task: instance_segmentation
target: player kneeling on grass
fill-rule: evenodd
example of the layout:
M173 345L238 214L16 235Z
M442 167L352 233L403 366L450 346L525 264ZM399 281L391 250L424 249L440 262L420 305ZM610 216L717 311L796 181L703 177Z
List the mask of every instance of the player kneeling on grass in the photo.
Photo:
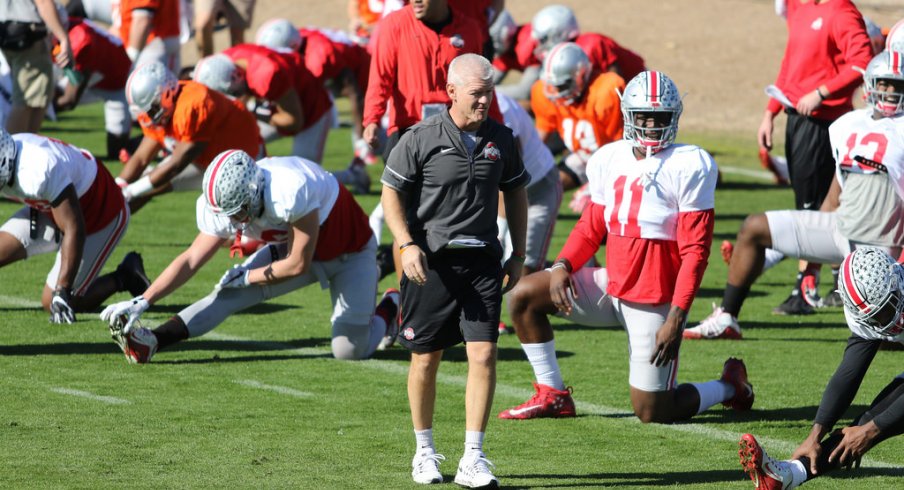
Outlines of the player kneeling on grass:
M587 169L591 198L552 268L526 276L511 293L510 308L515 329L536 375L536 394L522 405L501 412L500 419L575 416L575 406L556 363L553 331L547 315L564 315L577 324L597 326L622 325L628 332L631 398L635 414L644 422L667 423L687 419L719 402L738 410L749 409L755 398L743 362L732 357L725 362L721 379L703 383L677 385L678 354L686 317L705 270L712 240L717 169L712 157L698 146L673 144L683 106L676 84L661 72L649 71L637 75L626 87L621 102L624 121L624 139L604 146L590 158ZM582 267L605 241L607 268Z
M76 311L93 310L115 292L128 290L132 294L142 294L148 285L139 254L129 252L115 272L98 277L102 268L128 227L130 215L120 192L107 168L88 152L60 141L38 135L23 133L12 135L0 127L0 196L26 204L0 227L0 267L44 253L57 252L55 264L48 275L42 296L42 306L50 312L52 323L74 323Z
M889 438L904 433L904 374L899 374L874 399L867 410L859 415L848 427L833 431L833 427L849 408L881 343L885 341L904 343L904 268L882 249L874 247L862 247L849 254L842 263L838 285L844 305L845 318L851 333L841 362L825 390L810 434L796 450L789 461L778 461L770 457L750 433L741 437L739 454L742 466L754 482L758 490L789 489L843 466L859 465L860 459L872 447Z
M351 194L317 164L297 157L279 157L263 159L258 164L244 151L230 150L216 156L204 174L203 193L197 200L197 221L200 232L192 244L167 267L142 296L109 306L101 314L101 318L110 323L113 336L131 363L148 363L156 351L185 339L202 335L215 328L231 314L312 284L330 288L333 303L332 328L332 353L338 359L365 359L381 346L386 347L395 341L398 292L389 289L375 311L374 300L377 289L376 242L368 225L368 219ZM268 243L241 264L227 270L213 291L152 331L136 323L141 314L158 301L185 283L224 245L234 238L237 242L243 234Z

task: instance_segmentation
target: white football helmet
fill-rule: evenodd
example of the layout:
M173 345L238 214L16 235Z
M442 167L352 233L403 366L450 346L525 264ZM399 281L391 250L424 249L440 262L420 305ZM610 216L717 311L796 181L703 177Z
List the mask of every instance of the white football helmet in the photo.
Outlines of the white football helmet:
M264 180L263 173L252 157L243 151L239 150L226 150L215 157L205 172L203 180L204 195L208 206L214 213L230 217L236 217L239 213L243 213L238 221L247 221L261 215L263 204Z
M301 46L302 40L299 31L289 20L283 19L271 19L259 27L256 34L256 44L268 47L272 49L289 49L296 52Z
M889 31L886 38L885 46L885 50L890 51L904 52L904 19L897 22Z
M632 142L634 146L645 149L649 148L652 153L656 153L670 146L676 138L679 119L683 110L683 104L677 86L670 78L658 71L644 71L634 77L626 86L624 92L621 96L621 107L624 123L624 138ZM635 124L635 117L637 113L670 113L669 122L663 127L656 128L640 127Z
M216 54L201 59L194 68L192 79L212 89L233 97L238 97L246 93L245 71L234 63L229 56L222 54Z
M838 288L847 313L861 326L882 336L895 337L904 332L904 321L901 316L904 311L904 268L882 249L875 247L862 247L856 249L845 258L839 271Z
M864 81L864 93L868 102L878 112L887 117L895 116L904 112L904 92L888 92L877 90L876 85L880 79L893 80L904 83L904 53L893 51L883 51L877 55L869 62L863 75Z
M493 24L489 28L489 32L493 45L495 54L498 55L504 54L510 50L514 42L518 27L510 13L504 9L497 17Z
M15 170L16 159L17 155L16 144L11 135L5 128L0 127L0 188L5 187L10 181Z
M554 46L544 61L541 71L540 78L543 84L544 93L550 100L561 101L567 105L573 104L582 97L589 83L592 70L590 60L584 51L575 43L561 43Z
M127 78L126 93L130 107L137 113L147 113L153 123L157 124L171 116L175 106L175 102L179 89L178 80L175 75L171 72L162 63L154 61L140 66Z
M549 51L556 45L560 43L572 41L578 37L580 33L577 21L571 9L562 5L550 5L542 9L533 17L531 34L538 44L535 50L535 55L542 62Z

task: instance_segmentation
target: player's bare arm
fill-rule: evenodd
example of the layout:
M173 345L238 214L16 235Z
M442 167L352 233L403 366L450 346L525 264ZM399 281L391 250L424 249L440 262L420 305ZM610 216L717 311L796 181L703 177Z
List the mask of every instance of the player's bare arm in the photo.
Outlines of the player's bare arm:
M408 279L419 285L424 285L426 281L426 273L428 269L425 254L418 245L414 244L406 221L402 202L403 194L389 186L384 185L381 200L383 206L386 223L400 248L400 252L403 271Z
M513 254L505 263L503 267L503 276L507 278L503 288L503 294L512 289L520 279L523 271L524 254L526 249L527 212L528 204L526 187L522 187L504 193L506 215L511 233L513 249Z
M819 211L824 212L831 212L836 210L840 205L840 197L842 190L839 182L837 176L832 181L826 197L820 207Z
M304 110L296 90L291 89L275 101L275 109L269 121L271 125L283 132L289 134L294 134L302 130L305 120Z
M319 231L319 224L318 211L314 210L293 223L288 242L288 251L286 257L264 267L250 270L248 274L248 283L252 285L271 284L278 283L303 274L308 271L312 262Z
M656 334L656 347L649 363L659 366L665 365L672 360L677 358L682 338L683 325L686 323L687 316L687 312L679 307L673 305L670 310L663 325Z
M212 258L215 254L228 240L204 233L199 233L189 247L173 260L153 282L143 295L149 304L153 304L173 292L195 275L198 270Z
M117 179L123 180L127 183L131 183L137 180L143 173L145 169L153 160L162 146L154 139L145 136L135 151L131 156L124 166Z
M52 204L52 214L54 221L59 227L62 236L62 240L60 245L62 261L58 281L55 287L70 289L73 284L78 271L82 256L86 234L84 219L74 185L69 184Z
M154 11L149 9L135 9L132 13L132 22L130 28L128 43L129 51L135 50L136 53L141 51L146 46L148 37L153 27L154 15ZM137 55L133 58L130 52L130 57L134 62Z
M810 459L811 473L817 474L817 461L822 451L820 442L827 433L826 428L819 423L815 423L812 428L810 433L794 452L791 459L798 459L806 456Z
M859 466L860 459L872 446L879 436L881 430L872 420L863 425L846 427L842 429L843 439L829 456L827 461L832 462L837 461L843 466L849 466L855 463Z
M577 293L571 280L572 265L569 260L564 258L557 260L549 270L550 276L549 288L551 301L555 305L556 309L565 315L570 315L572 311L572 298L578 298Z
M208 142L193 141L177 143L169 160L156 167L149 175L150 182L154 188L159 188L167 184L203 153L208 146Z

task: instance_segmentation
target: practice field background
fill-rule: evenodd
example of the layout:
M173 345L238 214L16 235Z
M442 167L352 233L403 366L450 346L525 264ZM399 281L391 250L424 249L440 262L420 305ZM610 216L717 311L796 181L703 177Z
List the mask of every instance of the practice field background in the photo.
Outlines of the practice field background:
M413 443L406 396L407 351L397 347L362 362L336 361L329 356L329 294L312 286L232 317L214 332L157 354L152 365L128 365L96 314L80 314L76 325L50 325L37 300L53 256L43 256L0 269L0 488L411 488L410 465ZM825 385L841 357L847 335L839 308L800 318L774 317L768 312L785 297L796 266L788 260L766 274L753 289L743 314L744 341L684 342L679 381L704 381L718 377L727 356L744 358L758 397L752 411L740 415L718 407L686 424L642 426L631 413L628 399L626 337L621 329L590 329L559 320L556 324L559 356L566 382L574 387L580 417L563 420L500 421L494 415L531 395L532 374L514 335L503 336L499 344L498 387L485 447L505 488L657 487L681 484L694 488L751 488L737 461L736 444L741 432L754 431L777 457L787 457L807 433ZM703 285L690 318L699 321L720 297L726 270L717 253L720 240L733 238L743 218L752 211L791 206L790 189L773 187L758 168L749 141L686 131L678 139L702 144L725 169L717 197L716 242ZM137 215L105 270L110 272L128 250L142 253L149 275L156 276L196 235L193 192L159 197ZM438 450L449 458L441 469L450 481L462 452L464 423L463 392L467 366L462 348L448 351L440 372L435 430ZM862 470L812 482L812 488L900 488L904 442L894 439L872 450ZM198 276L146 314L146 323L153 327L208 292L231 262L225 248ZM47 133L101 154L104 145L100 105L84 107L45 127ZM902 352L879 352L849 415L857 414L888 381L900 372ZM343 169L350 158L348 129L339 129L330 135L326 167ZM563 205L552 250L558 251L577 217ZM376 183L369 195L357 198L368 212L379 199ZM11 216L17 205L0 201L0 218ZM270 146L272 154L286 154L289 145L284 141ZM375 183L381 167L368 168ZM380 284L380 292L393 284L389 277ZM129 299L123 292L110 301ZM107 165L117 174L121 164Z

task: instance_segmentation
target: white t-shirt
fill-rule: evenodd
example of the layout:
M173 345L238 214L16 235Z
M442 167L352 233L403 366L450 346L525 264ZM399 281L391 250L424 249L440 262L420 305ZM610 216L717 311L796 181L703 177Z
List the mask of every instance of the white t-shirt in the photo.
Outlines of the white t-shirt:
M290 156L266 158L258 162L265 178L265 186L262 215L248 223L243 230L243 235L267 242L285 242L292 223L314 211L318 212L319 224L322 225L329 215L338 197L339 185L334 176L316 164L303 158ZM229 218L213 213L209 208L203 194L197 201L196 208L198 229L203 233L226 239L236 236L237 228Z
M28 133L11 135L17 146L19 154L17 160L16 173L12 186L4 186L0 192L5 195L40 210L47 211L52 208L51 203L56 200L68 185L73 184L80 199L89 190L95 179L98 169L94 157L87 151L54 139Z
M605 207L605 217L609 233L622 236L648 239L677 240L677 220L680 212L700 211L714 208L714 191L718 173L715 162L707 152L694 145L674 144L648 159L638 160L634 156L632 144L627 140L620 140L606 145L594 153L588 162L587 173L592 201Z
M519 141L524 167L531 177L531 181L528 187L537 183L555 166L554 158L548 147L540 139L533 121L527 112L512 98L500 93L497 88L495 95L506 126L512 130L514 135Z
M878 171L855 161L855 157L862 157L885 165L899 195L904 199L904 116L889 118L872 119L872 108L867 108L848 112L829 126L829 135L833 153L836 163L836 173L839 177L839 181L843 186L844 182L842 171L855 173L872 174Z

